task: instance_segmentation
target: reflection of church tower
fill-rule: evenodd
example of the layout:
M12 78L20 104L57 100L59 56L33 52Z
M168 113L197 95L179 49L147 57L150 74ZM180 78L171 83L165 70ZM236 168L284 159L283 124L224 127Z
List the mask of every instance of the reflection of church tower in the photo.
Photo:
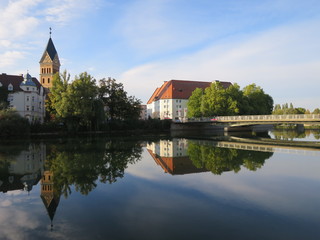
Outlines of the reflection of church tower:
M53 173L50 171L45 171L43 175L43 177L41 181L41 198L46 208L52 224L53 219L60 200L60 196L59 192L56 191L54 187L53 177Z
M40 81L43 87L47 88L51 88L52 87L52 83L53 75L58 72L59 72L60 68L60 63L58 55L52 40L51 37L51 27L50 29L50 37L46 48L39 63L40 63Z

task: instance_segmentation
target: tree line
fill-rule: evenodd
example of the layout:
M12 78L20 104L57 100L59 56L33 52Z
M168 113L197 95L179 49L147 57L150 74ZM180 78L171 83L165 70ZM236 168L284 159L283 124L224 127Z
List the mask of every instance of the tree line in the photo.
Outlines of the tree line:
M70 82L70 75L65 70L63 73L54 75L53 81L53 85L46 101L46 107L48 114L47 119L54 121L58 121L67 126L68 130L75 131L81 128L88 130L99 130L101 126L107 121L130 119L138 119L140 115L141 107L140 108L141 101L133 96L129 96L125 90L122 83L117 83L115 79L111 78L103 78L97 82L91 75L85 72L81 73L79 76L75 76L74 80Z
M217 116L238 115L264 115L271 114L273 109L273 98L264 92L262 88L253 84L248 85L241 90L238 84L231 85L227 88L224 88L220 82L217 81L212 83L207 89L196 88L192 93L187 104L188 108L187 116L190 118Z
M313 113L312 111L311 113L310 110L300 107L294 107L292 103L288 104L289 103L287 103L280 105L281 104L276 104L272 113L272 114L277 115L295 114L320 114L320 109L318 108L314 109Z

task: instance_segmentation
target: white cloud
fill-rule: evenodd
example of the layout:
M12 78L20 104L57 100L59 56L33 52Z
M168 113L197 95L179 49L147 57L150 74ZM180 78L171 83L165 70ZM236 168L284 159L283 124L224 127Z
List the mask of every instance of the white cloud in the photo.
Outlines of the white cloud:
M25 58L25 54L24 52L16 51L6 51L5 53L1 54L0 55L0 67L4 68L10 66L14 65L14 63L18 60Z
M188 54L177 58L139 66L129 70L120 76L119 80L123 82L128 89L129 93L135 92L137 97L145 101L150 97L156 87L161 86L163 82L172 79L183 79L212 81L217 79L225 81L236 82L242 87L251 83L255 83L263 88L269 94L274 97L275 101L286 96L291 98L295 95L295 101L293 102L295 106L304 103L303 98L307 96L312 97L319 103L320 99L318 93L313 89L319 89L320 85L319 81L320 71L320 47L318 43L320 40L320 32L314 31L319 25L319 19L289 26L284 26L254 35L242 36L233 37L212 45L195 53ZM316 103L309 103L310 106Z
M77 17L82 15L83 11L86 11L91 8L95 6L100 4L100 0L90 0L92 1L84 0L57 0L52 2L51 2L44 11L45 15L45 19L49 22L51 22L63 25Z
M9 1L5 8L1 9L2 15L1 13L0 32L0 39L13 39L18 38L28 33L32 32L32 30L36 28L39 23L38 19L33 16L33 14L30 14L30 10L40 2L44 0L20 0L16 1Z

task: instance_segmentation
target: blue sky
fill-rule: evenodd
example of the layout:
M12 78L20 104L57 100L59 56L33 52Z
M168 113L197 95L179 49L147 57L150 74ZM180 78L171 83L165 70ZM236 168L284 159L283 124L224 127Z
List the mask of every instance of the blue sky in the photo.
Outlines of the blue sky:
M11 74L29 73L35 77L39 76L39 61L49 38L49 27L52 27L52 37L62 63L61 70L66 69L73 76L86 71L98 80L105 77L112 77L123 83L126 91L146 103L156 87L161 86L164 81L175 79L209 81L218 80L238 83L241 88L252 83L259 85L280 104L292 102L295 107L304 107L312 110L320 105L320 0L260 0L120 0L0 0L1 17L0 26L0 72Z

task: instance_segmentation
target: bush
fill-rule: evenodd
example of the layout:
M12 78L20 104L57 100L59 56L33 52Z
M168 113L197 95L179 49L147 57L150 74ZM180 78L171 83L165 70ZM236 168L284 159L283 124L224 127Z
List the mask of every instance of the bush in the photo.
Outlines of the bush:
M22 117L17 113L13 111L9 110L4 110L0 111L0 136L19 136L28 135L30 132L30 125L27 119Z

